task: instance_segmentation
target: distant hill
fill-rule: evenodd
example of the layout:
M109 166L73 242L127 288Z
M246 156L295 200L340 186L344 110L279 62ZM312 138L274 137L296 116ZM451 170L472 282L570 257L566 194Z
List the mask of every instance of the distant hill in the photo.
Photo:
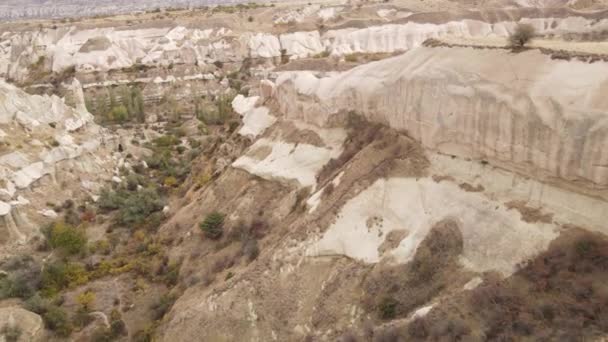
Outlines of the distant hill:
M244 2L248 1L236 0L3 0L0 4L0 21L15 20L33 18L59 18L89 16L108 14L128 13L133 11L152 10L158 8L164 8L175 7L184 8L218 4L230 4Z

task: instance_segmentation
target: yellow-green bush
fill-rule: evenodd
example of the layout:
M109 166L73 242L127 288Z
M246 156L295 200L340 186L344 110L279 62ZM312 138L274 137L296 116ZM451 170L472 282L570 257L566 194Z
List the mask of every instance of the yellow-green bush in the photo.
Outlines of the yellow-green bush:
M83 229L72 226L62 221L58 221L43 231L50 246L55 249L58 249L67 254L75 254L83 252L85 250L87 242L87 238Z

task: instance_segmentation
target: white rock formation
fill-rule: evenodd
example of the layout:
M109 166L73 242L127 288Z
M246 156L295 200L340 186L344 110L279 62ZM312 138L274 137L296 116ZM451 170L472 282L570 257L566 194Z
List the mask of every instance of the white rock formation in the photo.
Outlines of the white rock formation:
M138 63L153 65L168 65L172 63L210 63L218 59L231 59L237 54L242 57L238 45L229 44L225 39L231 35L231 31L224 28L200 30L178 27L169 27L128 30L120 30L113 28L100 28L81 30L74 28L47 29L39 31L12 33L10 43L5 43L0 50L0 62L7 59L11 63L0 63L2 67L9 66L6 70L0 71L17 80L24 80L28 76L27 67L36 63L44 56L49 70L59 72L73 65L79 71L103 71L130 67Z
M379 248L389 232L399 229L406 229L408 234L390 254L398 262L404 263L411 260L418 246L424 239L434 224L448 218L456 220L463 236L464 248L461 263L477 273L495 269L508 276L520 261L527 260L546 248L551 240L558 236L557 228L547 224L532 224L524 222L517 211L509 210L501 203L488 200L483 194L462 190L456 184L445 182L438 183L428 178L415 179L411 178L393 178L386 180L381 179L345 204L337 218L320 240L309 249L308 254L312 256L340 254L373 264L381 259Z
M274 21L275 24L287 24L293 22L301 22L308 17L309 17L320 11L320 5L315 4L313 5L305 6L305 7L287 11L278 16Z
M336 15L342 11L344 7L337 6L339 7L330 7L324 8L318 11L317 16L323 21L328 21L336 17Z
M250 110L254 108L256 103L259 99L259 97L257 96L246 97L241 94L238 94L233 100L231 104L235 112L236 112L241 115L243 115Z
M353 110L373 121L383 122L396 129L406 131L429 149L466 158L482 159L511 170L559 181L580 182L577 188L598 191L608 185L608 134L608 102L605 95L608 90L608 64L553 60L537 51L512 54L503 50L478 50L462 48L419 48L400 56L368 64L338 75L319 79L307 72L285 73L277 81L277 97L282 111L289 117L322 125L339 110ZM604 190L601 196L608 197Z
M270 110L266 107L262 106L262 107L255 108L248 111L243 115L243 125L238 133L245 136L250 136L255 137L261 134L269 127L276 122L276 118L269 114Z
M235 161L231 166L239 168L266 179L281 181L296 181L299 187L311 186L313 190L316 186L316 174L330 159L338 157L342 151L342 144L347 135L342 128L323 129L295 121L296 127L300 130L310 130L316 133L323 142L323 146L318 146L306 143L297 143L285 142L280 134L274 134L274 138L260 138L248 149L246 153Z
M113 147L105 143L112 136L93 122L93 116L85 109L81 85L76 81L71 85L72 91L67 96L74 107L66 105L64 99L54 96L44 96L30 95L9 84L0 81L0 124L6 133L6 139L14 150L0 156L0 229L10 236L9 244L17 243L22 244L34 235L39 234L37 223L44 221L44 217L53 219L59 215L48 207L47 202L60 203L72 197L74 193L94 195L92 191L82 188L80 184L84 182L95 183L108 179L114 162L112 158L103 158L110 153L102 150ZM32 217L36 222L30 222L28 217ZM41 181L46 176L47 180Z
M269 127L276 121L275 117L269 114L269 108L262 106L255 109L255 105L258 101L260 97L258 96L245 97L240 94L233 99L232 104L233 110L243 117L243 125L238 133L245 136L255 137L263 133L265 129Z
M0 308L0 326L17 327L21 331L21 335L19 341L30 341L34 342L43 341L45 337L44 325L41 317L37 314L17 306L11 306L7 307ZM4 336L1 337L4 341Z
M278 38L271 34L261 33L257 33L249 38L248 43L248 47L251 52L252 57L258 57L267 58L276 57L281 55L281 45Z
M39 64L45 70L59 72L73 66L80 72L104 71L131 67L137 64L168 66L175 63L198 64L211 63L218 60L223 61L241 60L246 57L263 58L279 57L283 52L292 58L304 58L327 50L334 55L343 55L357 52L368 53L404 51L418 46L427 39L445 36L465 37L504 37L514 30L517 21L506 21L493 23L466 19L435 24L431 23L408 22L403 24L390 24L360 28L348 28L326 31L322 35L317 31L285 33L278 35L262 32L245 32L238 34L225 28L209 29L194 29L181 26L125 30L102 28L80 30L74 27L20 32L5 32L0 43L0 76L4 75L20 81L27 79L29 68ZM520 22L532 24L539 34L558 34L562 33L600 31L608 29L608 19L595 20L590 18L572 16L564 18L522 18ZM327 20L337 13L340 7L331 7L320 10L317 4L288 15L277 22L300 20L315 13L323 20ZM390 15L390 11L378 10L379 15Z
M325 49L321 43L320 36L318 31L312 31L308 32L297 32L280 35L279 39L282 47L291 58L302 58L323 52Z

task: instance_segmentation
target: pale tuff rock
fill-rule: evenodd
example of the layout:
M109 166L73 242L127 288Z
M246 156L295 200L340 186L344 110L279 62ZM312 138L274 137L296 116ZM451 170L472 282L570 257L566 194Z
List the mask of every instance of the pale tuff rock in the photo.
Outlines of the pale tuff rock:
M78 31L75 27L69 28L49 29L24 33L13 33L10 40L0 50L0 61L6 60L8 69L0 71L17 80L24 80L27 76L27 67L37 62L40 56L45 56L48 62L44 67L51 71L60 72L71 66L75 66L76 70L86 72L128 68L138 63L162 65L177 63L213 62L218 59L231 59L239 49L226 41L225 38L231 36L231 31L224 28L200 30L178 27L173 27L126 30L111 28L98 28Z
M479 277L474 277L463 286L463 289L466 290L470 290L474 289L482 283L484 281Z
M65 100L56 96L44 96L30 95L7 83L0 82L0 120L6 132L6 136L17 149L0 156L0 226L8 232L7 246L26 243L30 238L38 234L38 224L59 217L56 212L47 208L46 202L51 201L61 203L76 190L81 190L81 181L102 181L110 177L112 160L101 158L92 154L105 147L103 141L109 139L107 132L94 124L92 115L86 111L79 83L75 81L71 85L72 92L66 96L68 102L73 103L76 107L71 107L65 104ZM51 175L47 181L39 182L44 176ZM44 198L38 194L45 194Z
M266 179L273 180L295 180L302 187L311 186L316 187L316 174L331 158L335 158L339 156L342 150L341 144L328 147L320 147L303 143L299 144L289 143L278 140L271 140L266 138L262 138L258 140L249 148L247 153L236 160L231 166L242 169ZM258 154L265 151L269 152L261 156Z
M18 327L21 331L20 341L30 341L34 342L43 341L44 337L45 337L44 326L42 319L39 315L32 312L16 306L12 306L8 307L0 308L0 326Z
M29 187L30 184L39 179L49 171L45 167L43 162L36 162L25 167L14 173L11 180L16 185L18 189L23 189Z
M0 165L9 167L13 169L18 169L24 167L29 164L29 158L25 155L18 151L16 151L0 156Z
M386 18L390 16L394 16L397 12L397 10L395 9L381 9L376 11L377 15L382 18Z
M46 217L51 218L57 218L58 216L58 215L54 210L48 209L43 210L39 211L40 214Z
M76 110L66 105L62 99L56 96L47 96L29 95L12 85L0 80L0 124L8 124L15 121L28 130L34 129L42 124L56 123L61 125L69 131L72 131L79 128L92 118L91 114L85 111Z
M505 169L496 167L476 161L468 161L436 153L426 154L431 162L429 172L434 175L448 175L453 178L455 183L459 184L466 183L483 185L485 194L495 200L505 203L512 201L518 201L534 208L543 208L543 212L551 213L555 223L568 223L580 226L592 230L608 234L608 228L605 223L605 214L608 210L608 202L597 196L590 196L572 191L559 185L550 185L528 176L516 174Z
M327 7L329 8L324 8L318 11L317 16L323 21L328 21L336 17L337 14L341 12L344 8L342 7Z
M290 10L275 19L274 22L276 24L287 24L291 22L301 22L306 18L320 11L321 6L316 4L314 5L310 5L303 8L299 8L294 10Z
M411 316L411 318L420 318L425 316L433 309L434 305L435 304L431 304L420 308L415 311L414 312Z
M258 57L267 58L276 57L281 55L281 46L278 38L271 34L261 33L257 33L249 38L248 47L251 52L252 57Z
M10 214L9 213L11 209L11 205L5 202L1 201L0 202L0 216L4 216L8 214Z
M273 138L260 138L240 157L231 166L241 169L269 180L284 181L296 181L299 187L312 186L312 191L316 186L316 175L328 161L341 155L343 148L343 143L346 138L346 131L341 128L322 128L299 121L291 121L298 130L309 130L315 133L323 142L322 147L306 143L293 143L282 140L282 131L273 131Z
M308 32L297 32L280 35L279 39L281 46L291 58L302 58L323 52L325 49L321 43L320 36L318 31L312 31Z
M501 203L490 200L480 193L466 192L454 184L446 182L437 183L428 178L415 179L411 178L391 178L387 180L381 179L346 203L338 214L336 222L330 226L321 239L307 250L309 256L334 255L343 255L369 263L375 263L382 260L378 249L389 232L399 229L406 229L408 234L395 249L388 254L395 262L404 263L411 260L418 246L424 239L435 223L447 218L456 219L463 237L464 247L461 261L464 266L476 272L495 270L507 275L511 274L519 262L529 259L547 247L550 242L558 235L556 227L546 224L532 224L522 221L518 213L508 209ZM497 246L496 241L502 241Z
M244 32L238 39L236 34L225 28L200 30L178 26L172 27L126 30L111 28L101 28L82 30L71 28L48 29L23 33L7 33L11 38L4 41L0 47L0 64L8 67L0 73L19 81L27 79L28 69L42 59L44 70L60 72L74 65L79 72L104 71L127 68L139 63L150 65L167 66L173 63L189 64L241 60L246 57L263 58L279 57L283 52L292 58L303 58L327 51L334 55L343 55L357 52L364 53L389 53L411 49L418 46L428 39L446 36L465 37L507 37L518 22L508 21L492 23L466 19L439 24L410 22L403 24L390 24L360 28L347 28L327 31L322 34L318 31L286 33L279 35L261 32ZM532 24L539 34L558 34L570 32L581 32L600 31L608 29L608 19L594 20L581 17L561 18L523 18L519 22ZM305 10L304 16L318 12L321 20L328 20L339 11L339 6L322 9L316 4L313 10ZM377 15L386 17L394 12L387 10L380 9Z
M238 133L245 136L251 136L255 137L261 134L269 127L276 122L276 118L269 114L269 109L264 106L252 109L246 112L243 117L243 126Z
M259 86L261 96L264 101L270 98L274 95L275 86L274 82L271 81L266 79L264 79L260 81L260 88Z
M259 97L257 96L246 97L240 94L238 94L233 100L231 104L235 112L236 112L241 115L243 115L250 110L254 108L257 101L258 101Z
M255 104L259 101L259 96L244 97L243 95L239 94L232 100L232 106L235 111L243 117L243 125L238 133L244 136L248 136L255 137L263 133L265 129L271 126L276 121L275 117L269 114L269 109L266 107L261 107L255 108Z
M319 79L307 72L285 73L277 79L277 96L282 112L289 117L322 125L339 110L354 110L370 120L386 123L397 130L405 130L426 148L467 158L483 159L514 171L548 176L565 181L584 181L588 189L608 185L608 151L604 148L608 143L608 103L604 95L608 89L608 64L556 61L536 51L514 54L501 50L485 50L434 48L419 48L400 56L361 66L338 75Z

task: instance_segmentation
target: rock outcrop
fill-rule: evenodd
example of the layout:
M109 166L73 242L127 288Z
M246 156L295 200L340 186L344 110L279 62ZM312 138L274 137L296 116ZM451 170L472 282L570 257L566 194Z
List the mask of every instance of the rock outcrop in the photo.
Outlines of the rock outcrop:
M48 203L70 199L74 190L76 194L84 193L94 194L81 186L81 182L98 183L111 176L116 162L113 158L94 154L104 150L113 149L113 136L94 123L92 115L85 108L82 90L78 81L74 80L69 98L75 107L67 106L63 97L30 95L16 87L0 81L0 127L5 134L2 138L3 146L9 147L8 151L3 150L0 156L0 227L7 230L8 242L21 244L34 235L38 234L37 227L29 221L39 221L46 217L54 217L58 215L51 209L47 208ZM50 182L42 181L48 175ZM50 193L41 197L39 193Z
M81 30L72 27L13 33L5 32L0 39L0 62L0 66L8 65L6 69L0 71L0 75L19 81L25 81L31 74L33 69L37 72L45 71L58 73L73 66L79 72L107 71L132 67L136 65L159 66L169 66L175 64L199 65L210 64L217 61L228 62L238 62L248 57L259 58L274 58L284 56L292 59L310 57L326 52L336 57L356 53L390 53L407 50L420 46L426 39L446 36L461 37L507 37L518 23L527 23L533 26L539 35L551 34L600 32L608 29L608 19L600 19L583 15L571 17L537 17L537 12L528 15L524 12L518 14L519 19L511 19L507 16L494 14L498 19L494 21L464 18L441 22L434 22L424 18L413 19L403 23L398 20L391 23L360 28L350 27L317 31L301 31L279 34L268 32L235 32L224 27L201 29L180 26L123 30L112 28L101 28Z
M608 66L603 63L594 63L555 61L537 51L515 54L502 50L477 50L471 49L419 48L401 56L365 65L335 76L320 79L307 72L286 73L277 80L277 98L283 111L288 117L322 125L340 111L356 111L370 120L384 123L396 129L406 131L429 149L452 155L486 161L505 168L533 176L573 184L594 194L608 199L608 153L604 147L608 144L608 103L604 95L608 89Z
M8 329L12 328L17 329L20 333L17 341L29 341L34 342L43 341L46 335L42 318L37 314L19 307L14 307L5 307L0 309L0 326ZM3 340L8 340L4 335L4 328L0 335Z

